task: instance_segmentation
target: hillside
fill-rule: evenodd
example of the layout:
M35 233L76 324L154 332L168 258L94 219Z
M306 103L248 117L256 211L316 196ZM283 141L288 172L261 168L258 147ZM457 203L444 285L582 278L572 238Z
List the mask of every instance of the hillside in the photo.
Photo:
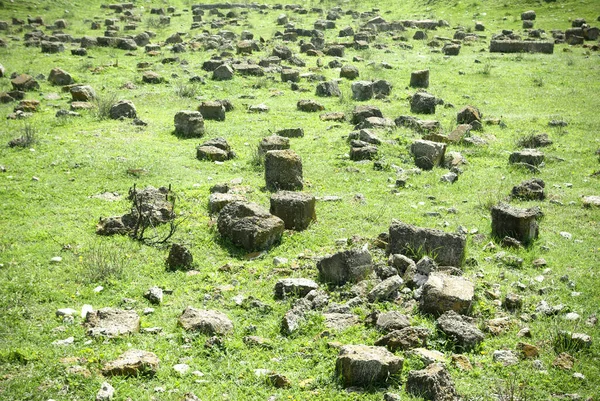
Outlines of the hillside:
M498 400L597 399L600 386L599 325L600 207L587 204L600 195L600 70L598 41L564 37L598 33L600 10L595 1L456 1L304 2L299 5L240 2L238 7L196 7L196 1L136 2L109 7L98 1L0 1L0 8L0 233L0 400L92 400L106 381L114 388L114 400L194 400L262 400L431 399ZM377 376L374 370L382 358L357 371L335 369L344 345L376 346L394 361L403 360L401 368ZM131 348L151 352L160 362L137 375L119 375L106 366ZM216 213L224 203L242 199L263 207L256 220L270 236L246 234L251 220L240 222L240 238L224 227L256 206ZM519 240L507 239L491 215L504 203L530 216ZM492 39L503 32L527 47L530 39L554 45L552 54L528 52L489 52ZM112 336L85 311L113 308L132 320L131 333ZM306 194L304 208L286 215L271 207L276 192L294 180L292 199ZM190 327L181 316L189 308L218 312L219 328ZM437 397L414 377L434 360L443 372ZM437 318L450 309L466 315L458 338ZM192 264L167 262L174 243L186 248L194 259ZM431 289L437 276L456 289L448 299ZM428 87L411 87L411 73L428 70ZM199 110L195 121L176 126L178 112ZM121 234L108 235L107 217L124 223ZM222 137L235 155L211 146L198 146ZM397 332L376 322L381 316L395 316ZM421 142L446 157L418 156ZM535 10L531 28L524 28L521 13ZM305 218L294 230L267 212L287 220ZM292 152L260 154L262 141L266 150L287 146ZM123 117L114 119L115 103L125 100ZM419 232L402 237L398 221ZM146 187L164 188L161 195L143 195ZM465 343L463 330L480 339ZM305 99L315 112L298 109ZM512 189L533 178L526 186L534 191ZM214 79L217 66L224 78Z

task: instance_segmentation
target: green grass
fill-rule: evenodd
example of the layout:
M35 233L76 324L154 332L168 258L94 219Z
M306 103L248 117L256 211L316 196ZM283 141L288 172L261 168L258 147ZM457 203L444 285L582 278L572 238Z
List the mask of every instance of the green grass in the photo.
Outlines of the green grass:
M536 26L546 30L569 28L569 18L584 17L593 25L598 13L593 1L519 2L415 1L375 3L345 2L340 6L365 11L377 6L386 20L417 18L446 19L452 26L472 26L475 20L485 22L487 39L463 46L458 57L445 58L418 41L409 40L415 49L405 50L384 33L376 41L387 49L346 50L345 60L359 67L361 79L388 79L394 86L389 101L371 100L389 118L411 114L407 98L416 91L407 87L412 70L430 69L430 92L455 108L438 107L435 117L448 132L456 126L456 112L466 105L475 105L489 118L501 118L507 127L486 126L482 135L490 145L480 148L451 145L448 149L462 152L469 162L455 185L440 183L442 168L408 177L407 187L394 194L395 165L407 170L414 166L407 147L420 136L408 129L376 132L386 142L379 147L386 169L377 172L371 163L356 163L347 159L350 124L322 122L317 114L296 111L297 100L314 97L314 82L299 82L309 92L294 92L274 74L261 78L235 77L232 81L215 82L200 67L217 51L191 50L177 55L188 64L161 64L160 59L173 55L164 47L160 56L150 57L139 48L132 57L117 49L92 48L88 57L71 57L69 51L48 56L9 39L7 48L0 48L0 61L8 73L48 74L57 65L73 75L77 83L90 84L99 95L98 108L73 118L54 118L58 108L69 108L70 96L42 80L40 92L29 92L26 98L41 100L40 111L26 121L4 120L15 104L0 104L0 163L7 171L0 173L0 394L2 400L93 399L101 384L100 368L129 347L156 352L162 364L155 378L110 378L117 398L179 400L191 390L202 399L264 399L381 400L385 391L394 391L411 400L401 387L411 369L422 368L422 363L409 355L402 376L387 389L373 388L362 394L345 392L334 374L336 352L327 342L372 344L380 334L361 325L327 337L322 317L315 313L297 335L281 337L278 324L291 303L272 300L275 281L287 277L318 278L314 258L337 251L336 239L355 237L357 247L387 230L392 219L453 232L461 225L486 236L481 244L469 237L467 255L478 260L478 267L465 267L465 276L475 282L477 298L474 313L479 322L506 313L483 295L486 285L499 284L502 294L517 292L515 282L525 283L523 310L514 316L519 323L505 335L487 337L477 351L466 354L475 368L467 372L449 367L459 393L469 400L493 400L490 389L503 388L506 393L525 382L529 400L546 400L553 394L579 393L583 398L596 396L600 383L599 329L582 323L598 309L600 210L581 208L580 196L598 194L598 148L600 89L598 54L578 46L556 45L554 55L484 53L491 35L503 29L521 30L520 13L530 8L538 11ZM302 157L306 191L318 196L340 195L342 202L317 202L317 221L304 232L286 232L281 243L256 260L245 260L246 253L221 240L206 207L210 186L242 177L249 200L268 206L270 193L264 191L264 173L255 155L259 140L278 129L304 127L306 137L291 139L291 147ZM543 149L547 163L536 176L546 181L546 202L512 202L521 207L541 206L544 213L539 239L530 248L507 251L525 260L521 270L499 266L482 247L492 239L489 207L508 196L513 186L534 176L528 171L508 166L508 157L518 140L532 133L546 132L555 144ZM130 206L125 194L131 186L171 186L177 195L177 210L185 219L172 240L185 244L193 253L198 275L165 271L166 247L147 247L127 237L99 237L94 233L98 218L126 213ZM142 327L163 327L162 335L141 334L109 341L89 340L78 316L71 325L54 317L57 308L124 306L122 298L131 298L139 315L149 305L142 294L154 285L173 290L153 314L141 317ZM206 138L225 137L239 157L220 165L195 160L195 146L206 139L178 139L173 133L173 116L179 110L196 109L199 101L228 98L235 106L223 122L206 121ZM47 25L64 16L71 25L64 31L76 37L103 34L89 29L93 18L105 19L99 1L71 2L0 2L0 21L43 14ZM234 321L234 332L225 338L225 349L205 349L206 336L185 333L175 322L187 305L223 311ZM527 359L508 369L495 365L491 356L496 349L515 349L519 327L530 326L541 359L549 374L540 374ZM576 361L572 371L553 369L555 335L560 329L592 335L593 347L573 353ZM265 16L251 10L238 26L224 28L239 33L246 28L267 41L262 47L266 55L278 41L272 39L279 10L270 10ZM148 9L167 4L147 2L137 33L149 28L158 34L151 43L159 43L175 32L190 30L190 12L172 18L171 26L157 26ZM562 303L582 316L582 322L565 322L560 315L519 322L520 313L532 313L542 298L552 305ZM147 128L105 118L107 106L122 98L132 100ZM317 98L327 111L350 112L357 103L351 99L350 81L341 81L342 98ZM254 374L254 369L271 369L290 378L290 389L276 389ZM252 296L274 308L267 313L239 308L232 299L236 295ZM137 63L145 61L168 82L157 85L143 84ZM249 332L273 340L274 350L250 348L241 341ZM317 67L317 59L303 56L308 65L300 70L338 79L339 70ZM24 148L6 146L23 132L34 126L36 142ZM404 310L402 305L387 303L360 306L355 312L363 318L372 308ZM184 362L205 375L178 377L171 366ZM318 14L298 15L287 11L298 27L311 28ZM345 15L325 37L334 42L339 28L360 25ZM409 309L414 322L434 329L434 320ZM91 197L107 191L123 194L121 201L110 202ZM247 107L262 102L271 109L267 114L247 114ZM451 345L436 337L430 345L450 356ZM288 257L290 265L276 270L271 262L274 256ZM70 366L79 364L90 371L90 377L69 373ZM61 348L50 343L73 335L75 344ZM311 1L304 6L329 9L338 3ZM548 273L534 267L532 260L546 258ZM569 122L565 128L547 126L553 118ZM206 77L205 85L187 82L195 74ZM433 35L452 37L453 29L438 29ZM333 301L344 302L343 290L330 293ZM0 91L11 90L9 79L1 78ZM173 1L178 12L194 3ZM576 284L573 289L559 279L566 274ZM583 372L586 381L572 379L573 372ZM395 67L391 71L379 67L383 60ZM24 33L12 28L8 34L21 38ZM61 96L57 101L45 99L50 92ZM64 258L60 264L49 263L54 255ZM384 261L386 256L373 251L376 261ZM562 230L572 234L572 241L561 237ZM362 56L366 62L350 62L355 55ZM441 212L441 217L425 217L431 211ZM191 30L185 42L202 32ZM365 202L355 202L355 194L363 194ZM120 89L131 81L136 89ZM296 53L298 45L287 44ZM543 274L543 283L533 279Z

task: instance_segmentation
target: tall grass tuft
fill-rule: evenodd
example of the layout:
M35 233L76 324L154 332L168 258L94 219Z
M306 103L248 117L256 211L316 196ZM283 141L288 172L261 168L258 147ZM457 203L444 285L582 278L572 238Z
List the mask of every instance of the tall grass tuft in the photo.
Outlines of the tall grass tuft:
M81 271L79 277L80 281L84 284L100 284L107 285L122 278L126 269L128 264L128 260L125 256L120 254L117 249L103 243L97 243L79 257L81 265Z
M21 128L22 135L9 141L8 146L11 147L17 147L26 148L30 147L38 142L38 133L37 129L31 123L26 123L22 129Z
M110 115L110 111L111 107L117 103L118 99L117 94L112 92L108 93L96 97L94 101L96 108L95 112L96 116L99 120L103 120L108 119Z

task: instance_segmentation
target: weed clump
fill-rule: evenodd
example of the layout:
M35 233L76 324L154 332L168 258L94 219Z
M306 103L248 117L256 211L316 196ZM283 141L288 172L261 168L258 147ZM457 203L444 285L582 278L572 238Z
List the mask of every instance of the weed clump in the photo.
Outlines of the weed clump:
M37 130L33 125L29 124L25 124L21 131L22 131L22 135L9 141L8 144L9 147L16 147L27 148L33 145L38 142L38 134Z
M99 120L107 120L110 116L110 111L112 107L118 102L118 98L116 93L108 93L101 96L96 97L94 101L96 108L96 115Z

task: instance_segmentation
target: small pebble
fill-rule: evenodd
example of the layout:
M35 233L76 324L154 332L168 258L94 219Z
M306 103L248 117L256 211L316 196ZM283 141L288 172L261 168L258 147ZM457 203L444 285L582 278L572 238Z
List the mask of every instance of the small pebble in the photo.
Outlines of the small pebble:
M57 256L50 258L50 262L54 264L57 264L62 262L62 257L58 256Z

